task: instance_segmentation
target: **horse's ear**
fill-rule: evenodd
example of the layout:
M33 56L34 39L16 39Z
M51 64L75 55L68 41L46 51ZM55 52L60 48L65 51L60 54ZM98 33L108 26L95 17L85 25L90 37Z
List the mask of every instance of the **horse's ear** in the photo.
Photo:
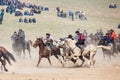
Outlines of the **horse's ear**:
M41 37L39 38L43 40L43 37Z
M37 40L40 38L36 37Z

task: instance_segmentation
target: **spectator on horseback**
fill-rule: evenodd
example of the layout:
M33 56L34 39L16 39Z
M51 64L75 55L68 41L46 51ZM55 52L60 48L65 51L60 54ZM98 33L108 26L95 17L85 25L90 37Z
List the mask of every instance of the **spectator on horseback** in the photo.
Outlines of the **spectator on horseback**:
M46 33L45 43L47 47L48 45L52 51L53 47L53 38L50 33Z
M104 35L103 31L102 30L101 28L99 32L100 39L102 39Z
M82 49L83 49L83 48L85 45L85 38L83 34L78 31L74 32L77 34L78 39L76 45L78 47Z
M20 39L20 43L24 42L23 43L26 41L25 40L25 34L23 30L21 29L19 29L18 34L18 35Z
M86 30L85 31L84 29L83 34L85 38L86 40L88 35L88 34Z

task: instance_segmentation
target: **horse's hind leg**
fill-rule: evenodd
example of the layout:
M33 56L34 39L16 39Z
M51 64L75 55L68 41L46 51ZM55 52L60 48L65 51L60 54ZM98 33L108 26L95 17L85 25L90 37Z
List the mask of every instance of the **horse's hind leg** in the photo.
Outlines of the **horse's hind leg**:
M49 57L47 58L51 66L52 66L50 58Z
M25 57L25 49L23 49L24 58L23 56L24 59Z
M54 55L59 61L62 65L63 67L64 65L61 60L57 55Z
M91 55L90 54L90 59L93 63L92 65L93 67L96 61L94 58L95 54Z
M78 57L80 58L79 59L83 60L82 61L81 65L79 66L82 66L83 65L85 61L82 55Z

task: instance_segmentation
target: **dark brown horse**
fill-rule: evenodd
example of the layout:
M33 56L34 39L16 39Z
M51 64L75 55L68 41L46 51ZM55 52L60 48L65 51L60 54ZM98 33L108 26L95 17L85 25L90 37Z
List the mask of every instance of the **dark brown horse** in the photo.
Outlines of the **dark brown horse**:
M10 59L14 61L15 62L16 61L13 55L3 47L1 45L0 48L0 62L2 63L1 68L1 70L3 66L4 68L5 69L3 70L8 71L6 67L6 60L11 66L11 62Z
M45 44L42 39L43 38L37 38L33 45L34 48L39 47L39 59L37 65L38 68L40 62L43 57L48 59L48 60L51 66L52 64L51 63L50 56L54 55L60 62L62 65L63 67L63 64L61 60L58 56L59 55L61 55L60 50L60 48L56 46L53 47L53 49L51 49L47 46Z

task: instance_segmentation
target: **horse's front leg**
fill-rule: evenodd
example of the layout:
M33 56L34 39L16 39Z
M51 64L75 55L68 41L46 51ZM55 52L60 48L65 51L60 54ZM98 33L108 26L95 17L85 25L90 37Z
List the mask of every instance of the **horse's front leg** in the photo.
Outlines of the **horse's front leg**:
M39 59L37 65L38 68L40 62L42 58L42 55L39 55Z
M51 66L52 66L51 61L49 56L48 58L47 58Z
M0 59L0 60L2 64L1 65L1 71L3 66L4 68L5 69L3 70L8 71L6 67L6 60L4 60Z

